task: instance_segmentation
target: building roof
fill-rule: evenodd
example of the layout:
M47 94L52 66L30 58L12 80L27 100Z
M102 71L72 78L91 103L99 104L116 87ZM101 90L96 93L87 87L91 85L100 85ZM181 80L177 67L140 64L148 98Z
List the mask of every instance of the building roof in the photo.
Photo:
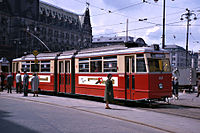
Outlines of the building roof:
M92 43L99 43L114 42L125 42L126 40L126 36L116 36L114 37L105 37L93 38ZM128 43L129 41L132 42L134 41L134 37L132 37L128 36Z
M63 9L61 8L46 2L40 1L39 6L39 13L42 14L43 14L44 11L48 17L51 14L53 18L56 18L56 16L59 20L64 19L64 21L69 21L70 23L74 22L76 23L80 23L82 26L83 22L83 21L85 17L85 12L82 14L77 14L65 9ZM86 11L90 9L86 8Z
M165 49L177 49L184 50L184 51L186 50L182 47L177 45L165 45Z

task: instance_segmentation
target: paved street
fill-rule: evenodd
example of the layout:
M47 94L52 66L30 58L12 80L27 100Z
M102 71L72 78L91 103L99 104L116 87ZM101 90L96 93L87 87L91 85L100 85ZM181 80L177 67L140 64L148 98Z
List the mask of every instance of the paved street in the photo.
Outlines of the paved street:
M100 133L104 132L119 133L131 133L135 132L140 133L170 132L191 133L198 133L200 129L200 120L167 114L136 108L127 107L116 105L110 105L114 109L108 110L104 109L104 103L80 99L76 99L64 97L57 97L53 96L39 95L39 97L32 97L32 93L27 97L23 97L22 94L16 94L14 91L12 94L8 94L5 92L0 92L0 130L6 133L20 132L21 133L86 133ZM180 94L180 99L185 97L190 98L186 95L192 96L188 94ZM195 100L199 100L200 98L195 98Z

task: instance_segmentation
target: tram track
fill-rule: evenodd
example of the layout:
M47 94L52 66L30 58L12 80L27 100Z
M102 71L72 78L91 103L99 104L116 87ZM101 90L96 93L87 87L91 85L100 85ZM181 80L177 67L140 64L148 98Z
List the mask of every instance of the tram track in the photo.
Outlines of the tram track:
M75 110L79 111L93 114L105 117L110 118L117 120L118 120L131 123L134 124L136 124L152 128L158 130L169 133L175 133L174 131L170 131L170 130L158 127L148 124L132 120L124 118L111 115L99 112L89 110L85 109L78 108L74 106L61 105L59 104L43 101L35 100L31 99L27 99L18 97L5 96L1 96L4 98L17 100L23 101L21 100L26 101L27 101L35 103L43 104L51 106L55 106L61 108L66 108Z

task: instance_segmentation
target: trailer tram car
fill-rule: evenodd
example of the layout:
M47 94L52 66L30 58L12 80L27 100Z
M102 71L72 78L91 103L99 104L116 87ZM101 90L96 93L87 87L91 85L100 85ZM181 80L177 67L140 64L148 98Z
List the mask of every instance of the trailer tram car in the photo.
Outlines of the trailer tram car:
M24 56L20 58L14 59L12 63L13 68L12 69L15 78L17 71L20 71L22 76L22 80L23 80L24 70L26 70L29 76L29 81L31 81L31 76L32 78L33 73L37 73L38 77L39 77L40 83L39 87L41 91L57 93L70 93L74 92L74 86L70 83L75 81L71 78L73 78L73 76L71 76L71 71L75 71L72 69L75 68L71 64L73 63L72 59L75 57L73 57L76 52L75 50L72 51L68 51L60 53L59 52L55 53L42 53L38 54L36 58L32 54ZM31 90L31 87L29 83L29 90Z
M171 88L171 73L169 61L169 54L166 50L160 49L157 47L138 47L130 48L120 45L116 45L114 46L109 46L89 49L85 50L77 51L67 51L60 54L56 53L45 53L39 54L37 58L39 62L36 65L34 62L34 56L30 55L20 58L13 60L13 65L18 66L18 70L24 70L25 68L29 71L29 75L32 75L32 72L37 72L40 79L40 87L42 91L50 91L56 93L63 93L83 95L102 97L104 96L105 84L109 72L113 75L112 80L113 82L114 96L116 99L127 100L163 100L164 98L171 97L172 93ZM17 69L16 67L12 72L16 73ZM36 66L37 70L34 70L34 66Z

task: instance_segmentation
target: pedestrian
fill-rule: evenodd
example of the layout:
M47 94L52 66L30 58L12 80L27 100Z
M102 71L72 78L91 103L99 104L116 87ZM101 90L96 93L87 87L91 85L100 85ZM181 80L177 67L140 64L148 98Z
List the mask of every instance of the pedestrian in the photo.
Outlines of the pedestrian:
M8 89L7 93L12 93L13 79L13 78L11 71L7 77L7 89Z
M112 102L113 98L114 100L113 88L113 84L111 78L112 78L112 74L108 74L107 78L109 79L107 79L105 84L106 84L104 95L104 100L106 103L105 109L112 109L109 107L109 103Z
M197 86L198 90L196 98L197 97L199 97L200 93L200 75L198 78L198 82Z
M38 91L39 83L39 79L36 73L34 73L32 78L31 81L31 87L34 94L33 97L37 96L38 98Z
M3 72L2 71L0 76L1 80L1 91L5 90L4 89L4 84L5 76Z
M178 94L178 89L179 85L178 78L176 77L174 77L174 81L173 86L175 97L177 99L179 99Z
M21 77L20 71L18 71L16 75L16 93L19 93L17 92L21 93L22 91Z
M176 92L175 93L174 81L175 79L174 78L176 77L172 76L172 96L174 99Z
M28 90L29 80L29 76L25 70L24 73L23 82L24 96L28 96Z

